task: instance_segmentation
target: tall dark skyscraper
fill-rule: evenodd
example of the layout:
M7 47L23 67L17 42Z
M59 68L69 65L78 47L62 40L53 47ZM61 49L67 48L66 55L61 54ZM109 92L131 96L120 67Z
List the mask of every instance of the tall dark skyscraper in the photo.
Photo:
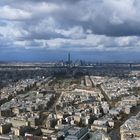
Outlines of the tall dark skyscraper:
M71 55L72 54L68 53L68 66L70 66L71 62Z

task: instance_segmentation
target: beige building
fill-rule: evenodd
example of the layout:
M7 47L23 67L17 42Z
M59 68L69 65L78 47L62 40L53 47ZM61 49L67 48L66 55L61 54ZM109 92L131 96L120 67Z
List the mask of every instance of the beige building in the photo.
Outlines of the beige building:
M27 126L29 125L29 122L25 119L16 118L12 118L11 121L13 127Z
M135 140L140 140L140 112L135 116L133 116L124 123L120 128L121 140L130 140L128 139L132 140L134 139Z
M12 124L1 124L0 127L0 134L2 134L9 133L11 129Z
M12 128L12 132L13 131L15 136L24 136L26 132L27 132L31 129L30 128L29 126L20 126L22 127L18 127Z
M92 131L99 130L103 130L104 132L108 132L108 127L104 125L97 125L93 124L92 126L91 124L91 129Z

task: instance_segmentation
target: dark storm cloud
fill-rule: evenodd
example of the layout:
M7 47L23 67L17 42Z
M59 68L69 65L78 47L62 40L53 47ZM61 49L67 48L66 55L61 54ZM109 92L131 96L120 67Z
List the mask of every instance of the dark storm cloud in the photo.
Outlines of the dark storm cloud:
M13 15L12 14L9 16L14 16L16 18L8 18L11 19L20 20L23 19L26 23L26 19L29 20L29 19L34 20L38 20L38 18L44 18L50 16L65 28L65 27L80 26L82 25L85 30L90 29L95 34L111 36L129 36L134 35L139 36L140 34L140 26L139 28L140 20L140 16L139 11L140 5L138 0L113 0L115 1L109 0L27 0L19 2L19 0L10 0L9 2L11 5L15 5L16 8L7 7L7 11L8 9L13 11ZM17 11L18 6L20 9L19 13L15 14ZM8 0L6 0L7 4L8 4ZM7 18L10 17L6 15L6 16ZM47 8L47 3L49 4ZM6 11L6 7L4 10ZM4 18L3 15L2 18ZM20 4L23 3L22 5ZM32 6L29 5L31 4Z
M17 38L19 41L28 40L35 40L33 39L40 40L47 40L55 38L66 38L66 37L60 34L52 32L48 33L43 32L45 33L41 32L43 33L41 33L33 32L29 34L29 35Z
M55 17L58 21L63 23L63 25L67 26L71 26L78 25L76 26L82 25L85 30L90 29L95 34L111 36L139 36L140 34L140 26L139 28L140 20L140 13L139 15L140 2L137 0L119 0L121 1L114 0L114 2L110 0L99 0L101 1L93 0L85 0L87 1L79 0L74 2L72 1L68 1L60 0L60 5L63 4L65 8L56 13ZM57 0L53 0L54 3L58 3Z

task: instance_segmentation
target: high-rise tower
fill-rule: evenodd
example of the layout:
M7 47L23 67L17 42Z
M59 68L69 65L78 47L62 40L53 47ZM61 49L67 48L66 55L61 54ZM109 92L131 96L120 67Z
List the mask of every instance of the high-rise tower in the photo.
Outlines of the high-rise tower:
M68 54L68 64L69 68L71 64L71 56L69 52Z

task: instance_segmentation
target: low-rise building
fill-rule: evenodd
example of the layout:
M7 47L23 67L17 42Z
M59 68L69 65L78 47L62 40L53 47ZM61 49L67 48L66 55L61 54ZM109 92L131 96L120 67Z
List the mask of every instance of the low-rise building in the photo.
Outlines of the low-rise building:
M130 140L128 139L134 140L132 139L137 140L139 140L140 138L140 112L135 116L133 116L124 123L120 128L121 140Z

